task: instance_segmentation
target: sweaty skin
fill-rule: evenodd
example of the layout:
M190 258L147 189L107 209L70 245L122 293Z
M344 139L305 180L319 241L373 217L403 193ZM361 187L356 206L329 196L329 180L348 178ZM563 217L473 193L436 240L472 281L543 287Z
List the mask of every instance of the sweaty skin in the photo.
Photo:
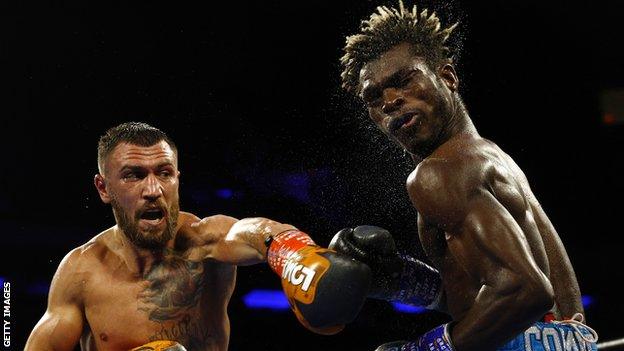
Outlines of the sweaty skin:
M550 311L558 318L569 317L582 310L579 287L571 264L559 236L535 197L524 174L512 159L492 142L480 137L461 103L457 92L458 80L452 64L444 64L433 71L421 57L414 56L408 44L400 44L364 66L360 74L361 96L369 109L369 114L378 127L410 152L418 165L407 179L407 190L418 213L419 237L427 255L439 270L443 281L448 311L452 317L451 340L457 350L494 350L523 331Z
M82 350L117 351L127 350L155 340L171 340L179 342L189 350L227 350L230 332L227 306L235 285L236 266L265 262L265 237L295 227L262 218L249 218L241 220L222 215L211 216L201 219L189 213L181 212L173 228L173 236L160 247L146 249L131 242L120 226L116 225L97 235L87 243L69 252L59 266L51 285L47 310L30 335L25 350L51 350L57 351L72 350L79 342ZM166 215L161 221L139 219L137 227L141 236L156 238L161 237L177 206L178 177L176 157L165 141L151 147L122 144L117 146L107 163L106 176L100 179L96 175L96 186L105 203L113 196L119 204L130 213L158 203ZM129 168L133 174L125 173Z

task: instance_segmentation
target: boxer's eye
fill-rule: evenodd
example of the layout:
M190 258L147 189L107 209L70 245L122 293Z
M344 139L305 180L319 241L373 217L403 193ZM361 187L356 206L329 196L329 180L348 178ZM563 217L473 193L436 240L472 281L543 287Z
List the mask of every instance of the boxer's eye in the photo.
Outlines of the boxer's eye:
M397 87L403 88L407 86L411 83L413 78L417 75L418 71L414 70L411 70L397 77Z
M123 179L130 180L134 179L138 179L137 173L131 172L123 175Z
M371 89L362 94L362 99L367 106L368 108L380 106L382 102L382 97L380 92Z

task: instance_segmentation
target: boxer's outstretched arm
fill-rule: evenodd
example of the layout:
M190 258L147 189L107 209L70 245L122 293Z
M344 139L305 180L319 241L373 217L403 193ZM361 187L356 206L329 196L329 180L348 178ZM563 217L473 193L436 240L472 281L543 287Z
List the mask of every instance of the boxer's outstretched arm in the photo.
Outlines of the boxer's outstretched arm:
M75 249L62 260L52 281L48 299L48 304L46 312L36 325L30 335L25 347L25 351L72 351L79 341L83 328L83 318L81 296L81 284L74 279L76 261L80 253L79 249Z
M222 215L204 218L189 227L197 230L196 236L205 242L202 248L202 257L232 264L242 265L267 262L273 271L281 278L282 286L290 305L298 320L307 328L316 333L328 335L334 334L343 329L344 325L353 321L363 305L370 286L371 274L368 266L339 253L317 246L309 236L290 225L263 218L248 218L240 220Z
M221 215L217 215L203 218L190 225L204 241L205 257L222 262L240 265L247 265L265 262L267 247L264 242L269 236L273 236L286 230L295 229L293 225L280 223L266 218L258 217L238 220L232 217Z
M483 284L473 304L463 317L452 325L451 340L457 350L493 350L520 333L545 314L554 304L553 289L546 275L539 269L524 233L512 215L491 192L493 187L487 180L481 178L488 171L475 172L450 164L424 164L422 182L415 182L411 188L410 195L419 212L425 220L445 230L447 234L448 251L464 269ZM521 206L527 205L520 190L507 196L506 200ZM543 249L543 245L532 249Z

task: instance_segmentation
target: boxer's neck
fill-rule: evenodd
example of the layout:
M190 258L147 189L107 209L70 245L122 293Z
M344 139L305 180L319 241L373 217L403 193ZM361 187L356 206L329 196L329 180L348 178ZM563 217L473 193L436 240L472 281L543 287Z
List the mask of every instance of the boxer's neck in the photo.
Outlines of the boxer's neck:
M167 256L171 255L174 241L172 238L164 247L157 249L148 249L139 247L131 242L125 234L122 229L116 226L114 232L115 241L119 244L119 252L131 273L141 276L148 272L156 265L160 264L166 260Z
M462 109L457 111L455 117L451 119L451 121L440 139L439 143L435 145L430 149L422 150L422 153L410 153L410 155L415 164L417 165L441 147L456 138L466 135L479 136L478 132L466 110Z

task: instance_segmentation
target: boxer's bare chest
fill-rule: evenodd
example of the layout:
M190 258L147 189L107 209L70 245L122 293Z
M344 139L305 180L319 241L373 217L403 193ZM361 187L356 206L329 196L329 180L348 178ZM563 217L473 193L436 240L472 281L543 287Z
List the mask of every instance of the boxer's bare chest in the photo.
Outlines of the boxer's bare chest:
M86 288L85 301L85 313L88 324L83 339L90 339L90 344L97 346L97 350L127 350L153 340L176 340L190 350L217 350L227 336L222 317L226 307L226 301L221 301L214 292L218 284L210 279L210 268L201 262L195 262L179 259L170 259L155 265L141 275L130 274L121 266L114 269L103 269L92 276Z

